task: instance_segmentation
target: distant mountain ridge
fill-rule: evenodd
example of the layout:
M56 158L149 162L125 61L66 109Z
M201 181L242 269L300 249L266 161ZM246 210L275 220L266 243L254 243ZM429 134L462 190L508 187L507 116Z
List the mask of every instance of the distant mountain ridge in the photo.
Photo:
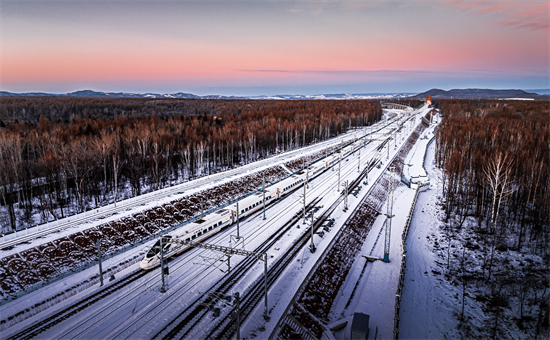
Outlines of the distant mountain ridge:
M470 89L454 89L447 91L440 89L432 89L409 98L424 99L429 95L433 99L526 99L547 100L549 95L540 95L536 93L530 93L523 90L515 89L505 90L479 89L472 88Z
M4 91L0 91L0 97L57 97L90 97L113 98L173 98L196 99L249 99L282 100L298 100L331 99L384 99L410 97L413 93L406 93L386 94L382 93L364 94L330 94L308 95L276 95L270 96L266 95L252 96L237 96L207 95L203 96L180 92L168 94L148 93L103 92L90 90L82 90L63 94L56 94L39 92L19 93L15 93Z
M330 94L306 95L283 95L235 96L211 95L202 96L189 93L180 92L167 94L151 93L102 92L90 90L83 90L62 94L45 93L41 92L15 93L4 91L0 91L0 97L89 97L112 98L170 98L193 99L246 99L269 100L343 100L407 98L424 100L428 95L435 99L527 99L546 100L550 99L548 94L539 94L517 89L504 90L482 89L453 89L448 91L435 88L419 94L407 93L388 93Z

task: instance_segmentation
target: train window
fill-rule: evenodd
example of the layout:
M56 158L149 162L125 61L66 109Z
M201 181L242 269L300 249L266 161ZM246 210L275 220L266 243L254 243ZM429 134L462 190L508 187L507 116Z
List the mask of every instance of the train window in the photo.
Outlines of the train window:
M160 241L157 241L154 246L150 249L146 256L147 258L151 258L155 256L155 255L159 253L160 249Z
M211 226L210 225L209 230L212 230L213 228L213 226Z
M185 239L185 241L190 241L190 238L186 238L188 239Z
M192 240L196 238L196 235L193 235L191 238Z

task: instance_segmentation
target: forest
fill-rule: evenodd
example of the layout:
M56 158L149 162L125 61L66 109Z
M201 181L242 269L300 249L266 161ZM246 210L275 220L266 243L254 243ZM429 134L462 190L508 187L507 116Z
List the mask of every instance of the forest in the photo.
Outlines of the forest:
M371 124L381 118L382 110L378 101L360 100L315 100L293 101L113 98L1 98L0 103L0 225L4 234L54 220L203 176L239 166L280 153L333 137L351 129Z
M519 328L536 338L540 326L548 322L548 266L549 260L550 172L549 165L550 149L550 104L546 101L456 100L442 100L436 103L440 108L443 120L436 134L436 163L442 169L443 211L443 233L447 237L437 247L445 250L447 273L447 280L462 285L464 292L472 290L478 291L485 287L489 294L480 294L476 299L486 302L486 314L492 316L486 320L486 335L493 338L508 337L500 332L499 323L503 322L504 309L514 305L518 306L516 322ZM463 306L460 319L467 335L468 324Z

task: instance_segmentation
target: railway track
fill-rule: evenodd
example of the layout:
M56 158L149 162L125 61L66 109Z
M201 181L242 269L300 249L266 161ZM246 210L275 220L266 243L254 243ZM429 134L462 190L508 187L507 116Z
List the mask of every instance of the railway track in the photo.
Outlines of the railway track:
M311 227L315 233L325 220L326 221L346 197L341 194L338 199L314 222L313 226L309 227L299 238L285 254L274 263L268 271L268 281L267 283L268 289L278 280L280 276L298 254L308 244L311 233ZM247 318L261 301L263 297L264 282L261 280L256 280L252 287L242 296L240 306L240 318L241 322ZM231 339L236 329L235 321L232 315L225 315L211 330L206 337L209 339ZM354 181L350 183L350 191L359 185L368 172L375 166L373 162L368 169L363 170L359 176Z
M327 220L334 211L345 199L345 195L341 194L337 199L314 223L313 226L306 229L292 245L290 249L272 265L268 271L268 275L267 285L268 289L273 285L288 266L309 241L311 233L311 228L314 228L314 233ZM213 302L212 295L216 296L224 295L231 287L224 288L220 286L210 295L207 294L203 296L204 300L197 299L203 302L197 309L203 310L203 314L189 312L189 307L182 312L171 324L177 319L181 319L176 326L173 327L171 331L165 331L171 325L168 325L160 332L155 335L154 339L182 339L189 335L194 327L208 311L208 307ZM264 297L264 283L263 279L257 279L253 284L241 297L241 320L245 320ZM234 321L229 314L221 318L205 337L215 339L229 339L235 333L235 328ZM370 162L368 169L363 170L350 184L348 189L351 191L357 187L363 179L374 167L377 162ZM293 218L301 219L300 213ZM255 252L262 252L259 248ZM384 143L388 142L389 138Z
M90 211L67 217L65 221L61 223L53 221L49 224L36 226L24 231L3 236L0 243L0 250L8 249L22 243L31 241L41 237L99 219L105 218L123 211L129 210L172 195L179 194L203 186L208 181L218 181L247 171L251 168L256 168L271 164L275 162L283 162L305 151L302 149L288 151L276 159L267 159L261 160L253 164L248 164L239 168L229 170L225 172L211 175L188 182L182 183L175 186L162 189L157 192L152 192L123 201L117 202L117 206L109 207L101 207ZM316 145L308 146L305 148L315 148L321 145L337 144L336 139L332 140L324 141ZM393 119L390 123L380 128L381 129L393 123Z
M132 273L129 275L119 280L99 291L72 305L67 308L60 311L49 317L34 324L22 331L8 338L7 340L18 340L31 339L52 327L93 304L108 296L114 292L124 287L142 277L149 272L141 270Z
M149 272L143 271L137 271L116 282L102 290L47 318L12 336L7 339L29 339L38 335L102 299L117 290L133 282ZM157 338L178 319L184 318L188 322L180 322L167 333L163 338L172 338L180 335L185 336L201 318L196 316L205 314L211 300L210 296L203 295L198 301L203 303L193 317L189 318L192 313L186 313L193 304L184 311L171 323L154 337ZM306 231L295 244L301 245L292 247L295 251L290 251L277 261L278 265L273 264L268 280L269 287L273 284L279 275L302 248L309 238L310 231ZM242 276L242 272L246 271L247 261L243 260L238 266L232 269L234 275L231 279L226 276L212 287L218 286L215 292L228 292ZM255 250L263 253L262 249L268 249L284 235L302 216L301 212L294 216L269 239ZM342 194L337 200L313 225L316 230L330 214L344 199ZM243 299L243 306L252 311L259 301L256 297ZM363 171L360 176L350 184L350 191L354 189L365 175L367 171ZM263 290L259 290L254 294L255 289L251 288L248 295L262 297ZM307 206L308 211L321 199L316 199ZM263 287L263 281L259 280L255 286ZM237 272L237 268L245 268L240 271L241 275ZM193 325L186 327L193 320ZM375 165L371 163L370 170ZM219 328L218 325L213 331Z
M113 293L123 288L147 274L152 273L149 271L139 270L132 273L97 292L50 316L49 317L34 324L20 332L9 337L7 340L31 339L46 331L52 327L66 320L77 313L94 304ZM305 208L311 209L318 200L316 200Z
M152 339L172 339L178 337L182 338L186 336L200 320L210 309L209 307L215 302L212 296L218 295L225 295L242 277L246 271L256 263L256 259L246 258L237 265L229 275L221 279L213 285L209 292L204 294L200 297L192 304L184 310L158 333ZM262 253L273 246L287 231L299 221L301 217L301 213L297 213L270 237L254 250L254 252ZM306 211L311 210L320 200L320 198L316 198L306 206Z

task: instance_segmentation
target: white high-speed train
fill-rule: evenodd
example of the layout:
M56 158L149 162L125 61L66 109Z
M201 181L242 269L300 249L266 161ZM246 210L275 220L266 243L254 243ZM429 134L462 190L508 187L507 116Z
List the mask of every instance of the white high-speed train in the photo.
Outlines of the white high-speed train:
M171 242L170 239L177 239L187 241L201 242L215 234L221 230L237 222L237 205L239 209L238 218L240 219L249 215L263 208L263 194L260 190L259 192L244 198L233 204L203 217L163 236L164 257L167 258L179 254L190 247L177 242ZM314 178L330 166L338 162L340 156L340 152L336 152L334 157L329 157L325 160L316 163L310 166L307 171L302 171L283 180L266 189L265 197L266 205L280 198L284 195L302 186L305 181ZM147 253L140 263L141 269L150 269L160 265L160 241L159 239ZM352 143L344 148L341 152L343 157L353 151L356 143Z

